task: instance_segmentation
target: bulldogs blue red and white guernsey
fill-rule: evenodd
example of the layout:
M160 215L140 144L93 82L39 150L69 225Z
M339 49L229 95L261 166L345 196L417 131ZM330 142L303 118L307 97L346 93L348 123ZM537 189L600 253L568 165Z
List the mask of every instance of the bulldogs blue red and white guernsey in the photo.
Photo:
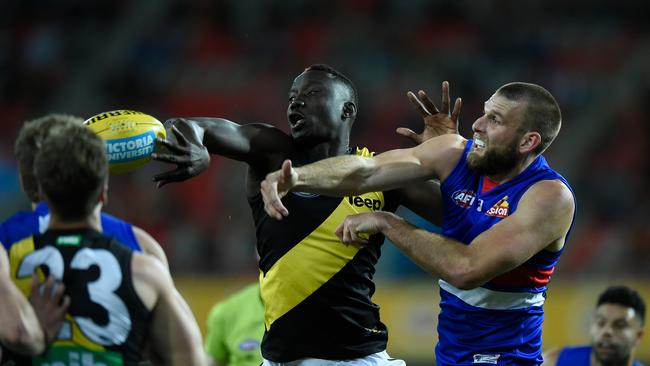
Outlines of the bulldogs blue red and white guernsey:
M542 250L520 266L491 280L482 286L471 290L461 290L442 280L439 281L441 298L438 328L439 342L436 348L436 361L438 366L455 365L539 365L542 361L541 351L543 311L547 285L563 250L556 252ZM469 140L459 162L441 186L445 207L442 229L442 234L466 244L470 243L474 238L514 212L522 195L535 183L544 180L560 180L571 189L563 177L551 169L543 157L539 156L520 174L508 182L488 188L489 180L468 168L466 157L474 141Z

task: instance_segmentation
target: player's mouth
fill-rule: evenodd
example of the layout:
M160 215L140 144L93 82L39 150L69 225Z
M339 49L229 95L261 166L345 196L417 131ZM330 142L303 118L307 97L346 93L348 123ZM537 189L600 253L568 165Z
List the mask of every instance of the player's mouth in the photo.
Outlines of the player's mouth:
M475 134L473 138L474 138L474 140L472 148L473 151L483 151L486 147L486 142L479 137L479 136Z
M616 346L610 342L598 342L595 347L598 353L603 354L611 354L616 352L617 350Z
M300 129L304 126L305 121L305 117L300 113L296 112L293 112L289 114L289 120L290 126L293 131L296 131Z

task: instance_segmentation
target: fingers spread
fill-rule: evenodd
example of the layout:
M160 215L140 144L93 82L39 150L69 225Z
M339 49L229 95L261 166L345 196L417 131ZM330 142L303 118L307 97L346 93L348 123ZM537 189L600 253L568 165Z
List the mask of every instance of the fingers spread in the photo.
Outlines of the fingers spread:
M177 140L182 146L186 146L190 144L184 134L180 131L176 125L173 125L171 129Z
M449 114L450 99L449 94L449 84L447 81L443 81L442 86L442 107L441 112L445 114Z
M155 182L159 182L158 188L162 187L161 186L170 182L178 182L183 181L191 177L188 171L188 168L179 168L174 170L155 175L152 179Z
M424 106L425 108L431 112L431 114L436 114L441 112L439 110L423 90L418 91L418 97L421 102Z
M458 122L459 115L461 110L462 102L461 98L457 98L455 102L453 112L452 110L451 118L454 122Z
M158 138L156 140L157 144L158 143L170 150L170 151L178 153L186 153L186 149L178 144L172 141L166 139Z
M425 117L431 114L418 98L415 95L415 94L409 91L407 94L409 100L416 108L423 117Z

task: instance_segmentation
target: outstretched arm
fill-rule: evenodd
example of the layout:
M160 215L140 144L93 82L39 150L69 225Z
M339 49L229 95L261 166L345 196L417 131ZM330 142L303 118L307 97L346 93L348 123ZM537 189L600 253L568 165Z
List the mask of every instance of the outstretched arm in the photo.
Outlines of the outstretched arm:
M180 118L169 120L165 122L170 133L176 139L158 140L167 152L159 152L151 156L156 160L176 164L177 169L154 176L153 180L157 182L159 187L171 182L180 182L200 174L208 168L210 160L210 154L217 154L229 158L245 162L252 166L270 166L273 159L279 159L276 155L283 155L290 149L291 143L290 137L280 130L272 126L264 124L249 124L243 125L221 118Z
M290 160L285 161L281 169L268 175L261 185L261 191L264 199L266 212L272 217L280 219L289 213L279 200L290 190L303 191L339 196L394 189L415 182L435 178L444 180L461 156L466 140L458 135L443 135L425 142L413 148L388 151L371 158L347 155L330 158L297 168L292 168Z
M381 211L347 217L335 232L344 243L366 243L365 239L359 237L359 233L373 234L381 232L415 262L429 272L462 289L469 289L477 287L497 276L517 267L544 248L555 251L561 249L564 238L570 227L575 207L573 196L567 187L558 181L543 181L537 183L528 190L521 199L515 212L477 237L468 246L453 239L419 229L393 214Z

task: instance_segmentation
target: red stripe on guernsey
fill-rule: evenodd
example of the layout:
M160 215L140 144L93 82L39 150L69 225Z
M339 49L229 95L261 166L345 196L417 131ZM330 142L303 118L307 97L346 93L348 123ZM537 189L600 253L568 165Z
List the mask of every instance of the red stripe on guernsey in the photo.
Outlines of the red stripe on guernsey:
M525 267L521 266L516 268L509 272L494 278L488 282L492 285L503 286L529 286L538 287L547 285L550 281L550 277L554 271L554 267L547 269L540 269L532 267Z

